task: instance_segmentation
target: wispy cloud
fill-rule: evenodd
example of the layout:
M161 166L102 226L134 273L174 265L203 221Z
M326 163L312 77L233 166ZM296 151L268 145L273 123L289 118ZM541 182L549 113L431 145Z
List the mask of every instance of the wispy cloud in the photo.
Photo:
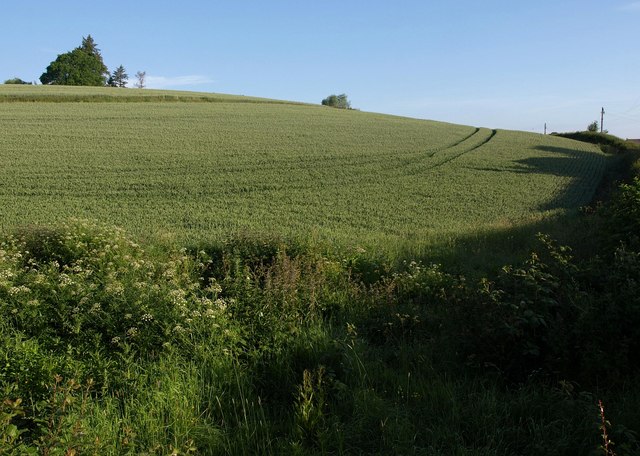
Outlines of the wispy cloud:
M163 89L167 88L191 86L211 83L215 81L207 76L199 75L171 76L172 77L162 76L158 76L148 75L146 78L146 86L149 88Z
M627 3L623 5L621 5L618 9L622 11L639 11L640 13L640 1L635 1L633 2Z

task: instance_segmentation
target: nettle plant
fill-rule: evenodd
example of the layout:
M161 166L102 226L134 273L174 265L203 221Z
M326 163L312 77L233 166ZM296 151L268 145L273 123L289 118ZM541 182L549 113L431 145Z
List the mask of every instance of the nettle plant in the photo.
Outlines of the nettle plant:
M226 302L218 297L222 288L213 280L203 285L199 274L205 267L208 260L203 252L188 257L185 250L154 257L126 236L122 229L105 227L83 221L73 221L54 228L30 228L4 238L0 243L0 317L17 331L50 347L73 347L79 351L104 348L111 352L127 348L151 354L169 345L187 340L204 326L210 329L224 326L226 320Z

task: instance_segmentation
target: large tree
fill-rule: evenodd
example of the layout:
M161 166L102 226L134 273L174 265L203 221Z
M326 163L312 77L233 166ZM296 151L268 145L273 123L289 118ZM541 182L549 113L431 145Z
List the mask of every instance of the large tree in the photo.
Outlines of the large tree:
M50 64L40 78L41 84L64 85L95 86L105 86L109 73L98 48L90 34L85 39L83 36L82 45L69 52L58 55L57 59Z

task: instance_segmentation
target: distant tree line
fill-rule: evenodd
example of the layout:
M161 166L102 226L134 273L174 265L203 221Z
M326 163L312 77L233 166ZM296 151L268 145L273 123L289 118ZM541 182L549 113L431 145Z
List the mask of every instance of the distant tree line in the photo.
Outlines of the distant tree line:
M126 87L129 77L123 65L118 66L113 72L109 71L95 42L90 34L87 38L83 37L81 45L71 51L58 55L56 59L50 63L39 79L42 84L47 85L101 86L117 87L122 88ZM146 72L140 72L136 73L137 82L134 86L144 89ZM32 84L16 77L5 81L4 84Z
M32 83L30 82L25 81L20 78L16 77L10 79L8 79L4 81L4 84L8 84L25 85L32 85Z

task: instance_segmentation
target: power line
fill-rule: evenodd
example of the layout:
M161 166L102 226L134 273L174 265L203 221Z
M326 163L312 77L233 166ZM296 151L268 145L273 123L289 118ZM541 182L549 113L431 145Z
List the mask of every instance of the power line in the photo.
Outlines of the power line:
M628 113L634 110L639 107L640 107L640 97L638 97L632 104L630 108L625 111L625 113Z
M610 111L606 113L613 116L621 118L638 122L640 122L640 118L629 116L629 115L612 112L611 113Z

